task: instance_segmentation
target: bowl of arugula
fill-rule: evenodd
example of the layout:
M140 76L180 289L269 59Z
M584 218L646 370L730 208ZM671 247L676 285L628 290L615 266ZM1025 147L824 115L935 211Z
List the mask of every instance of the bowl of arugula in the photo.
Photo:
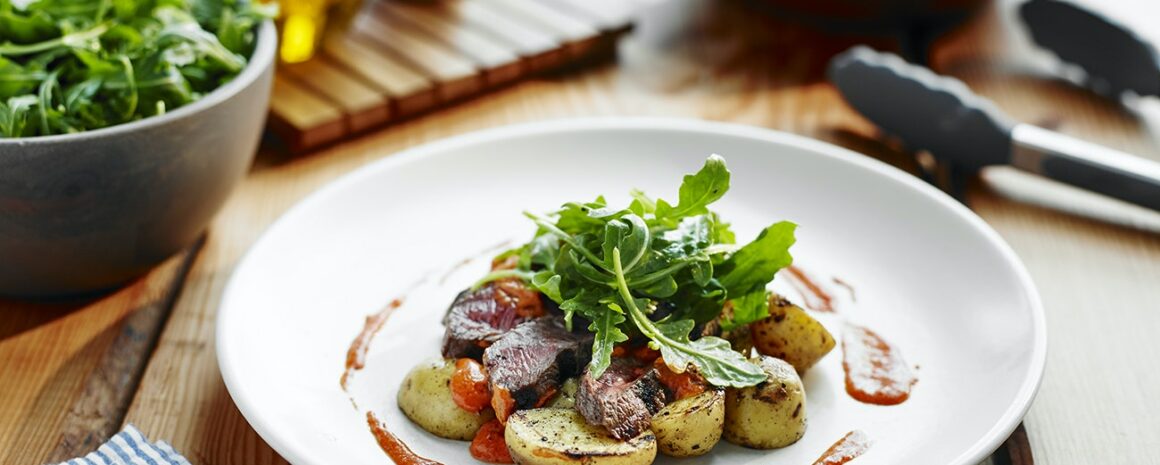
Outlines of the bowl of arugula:
M0 295L30 297L81 294L109 289L131 280L196 241L250 166L263 128L270 93L277 38L271 21L272 7L244 0L0 0L0 258Z

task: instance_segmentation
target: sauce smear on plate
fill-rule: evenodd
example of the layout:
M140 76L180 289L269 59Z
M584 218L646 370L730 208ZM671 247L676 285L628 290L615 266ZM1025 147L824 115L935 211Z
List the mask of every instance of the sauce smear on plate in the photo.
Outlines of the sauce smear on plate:
M909 398L911 387L917 380L911 370L896 349L871 330L848 323L844 329L842 343L846 390L849 395L860 402L879 405L894 405L902 403Z
M844 280L840 278L836 277L832 277L832 281L839 286L843 287L849 294L852 302L857 302L855 288L851 284Z
M802 296L804 305L809 309L822 312L834 312L833 298L826 290L801 269L792 265L785 268L788 274L789 281L793 286Z
M374 336L382 327L394 311L402 305L402 299L394 299L386 308L375 314L367 316L363 329L352 342L347 353L344 372L340 380L340 384L345 392L348 379L355 371L365 368L367 351Z
M385 424L376 417L373 412L368 411L366 415L368 425L382 450L386 453L395 464L400 465L443 465L443 464L420 456L411 451L409 447L387 429Z
M864 453L869 449L871 442L868 436L860 430L855 430L848 433L842 438L836 442L820 457L815 461L813 465L839 465L844 464L858 457Z

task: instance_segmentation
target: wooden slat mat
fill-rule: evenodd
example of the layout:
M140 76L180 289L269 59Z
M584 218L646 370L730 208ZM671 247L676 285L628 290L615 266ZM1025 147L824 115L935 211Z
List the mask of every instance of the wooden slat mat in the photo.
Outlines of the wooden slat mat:
M370 0L343 30L333 31L324 39L317 56L308 62L279 66L270 108L270 127L294 151L302 151L389 124L398 119L470 97L529 76L610 51L614 36L630 28L635 3L622 0L443 0L421 3L392 0Z

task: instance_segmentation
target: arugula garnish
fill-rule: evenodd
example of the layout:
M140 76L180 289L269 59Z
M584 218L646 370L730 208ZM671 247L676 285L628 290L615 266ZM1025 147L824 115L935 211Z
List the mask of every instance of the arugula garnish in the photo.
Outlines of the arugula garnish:
M274 5L241 0L0 0L0 138L37 136L78 132L115 125L164 113L197 100L236 76L246 63L254 45L257 25L277 12Z
M647 300L633 298L625 280L618 249L613 249L613 257L620 296L637 328L652 341L650 345L659 350L667 365L676 372L683 373L690 364L697 366L701 374L711 383L718 386L746 387L751 386L766 380L766 374L761 368L747 361L743 355L733 350L729 342L715 336L705 336L691 342L688 335L694 328L694 321L686 319L671 321L667 319L654 323L639 309L643 305L647 306ZM599 376L605 368L593 368L595 376ZM602 360L599 364L608 364Z
M753 385L766 379L763 371L732 349L728 341L714 336L693 337L694 329L716 318L728 330L768 317L768 292L765 288L779 270L793 262L788 250L794 242L795 224L781 221L764 229L753 242L739 247L731 228L707 207L721 198L729 188L730 174L723 158L712 154L697 173L684 176L676 205L634 190L630 206L621 209L611 208L602 196L590 202L569 202L548 216L524 212L539 228L531 241L502 255L519 257L517 269L492 272L479 283L517 276L558 304L570 329L577 314L588 322L587 329L595 334L590 371L597 377L609 366L614 346L635 336L645 336L674 372L684 372L691 365L713 385L740 387ZM727 302L733 311L721 315Z

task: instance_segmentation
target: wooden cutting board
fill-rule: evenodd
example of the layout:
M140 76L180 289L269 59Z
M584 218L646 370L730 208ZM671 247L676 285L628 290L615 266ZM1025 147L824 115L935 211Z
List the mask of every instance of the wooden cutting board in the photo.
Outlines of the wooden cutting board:
M318 55L307 62L280 66L276 76L271 102L269 127L294 151L302 151L330 143L352 135L382 127L400 119L459 101L531 76L608 55L613 49L613 38L630 28L632 16L640 4L625 0L444 0L420 3L391 0L370 0L348 23L329 32L322 41Z

